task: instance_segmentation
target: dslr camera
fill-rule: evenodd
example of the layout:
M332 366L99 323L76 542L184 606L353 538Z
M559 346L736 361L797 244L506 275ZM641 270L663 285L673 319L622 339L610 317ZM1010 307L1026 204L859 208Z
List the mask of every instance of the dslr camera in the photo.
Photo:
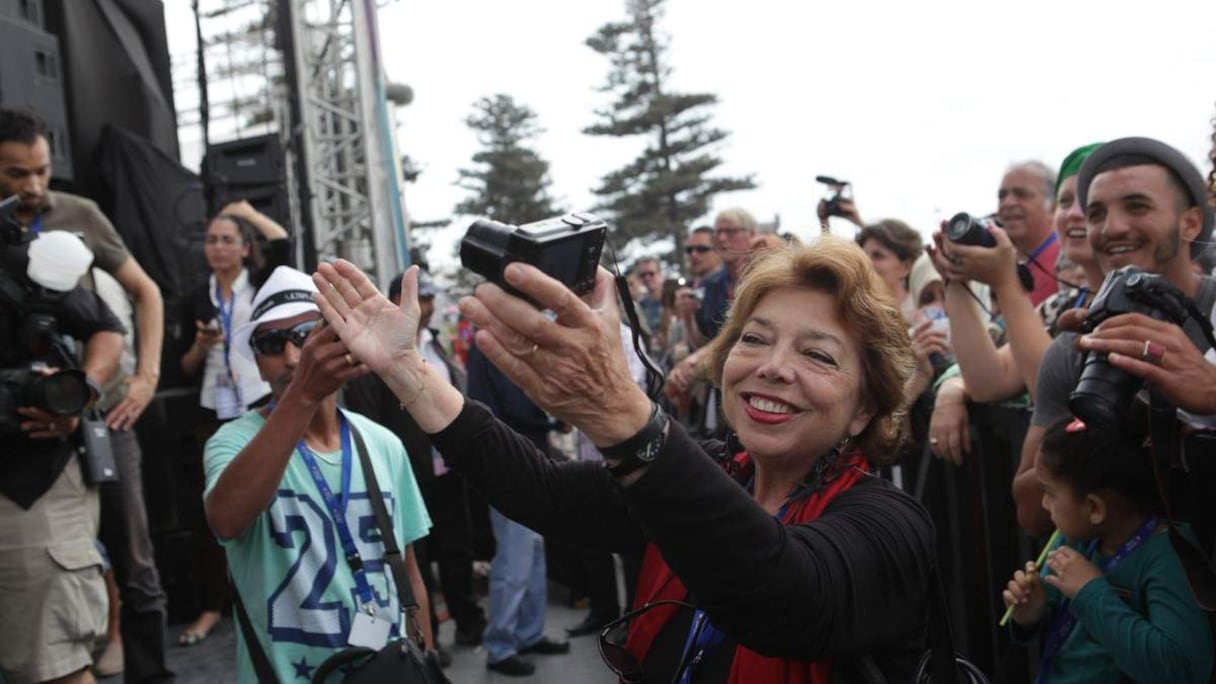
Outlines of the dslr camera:
M974 247L991 248L996 247L996 241L988 229L994 226L999 227L999 223L991 216L978 219L965 212L959 212L947 221L944 232L947 239L956 244ZM1034 278L1027 265L1019 262L1017 269L1020 284L1026 292L1034 291Z
M66 293L38 285L26 275L29 247L33 238L14 220L19 198L15 195L0 203L0 305L13 313L8 324L16 323L18 348L15 356L29 360L21 366L0 369L0 437L20 434L20 417L16 412L17 407L32 406L60 416L79 415L93 399L93 392L83 372L74 368L76 362L59 333L56 311ZM45 375L46 360L51 360L62 369L52 375Z
M1189 312L1196 307L1189 298L1162 276L1142 271L1133 266L1125 266L1108 274L1089 311L1081 333L1089 333L1110 317L1128 313L1140 313L1157 320L1168 321L1180 326L1190 317L1195 317ZM1069 407L1074 415L1090 426L1109 428L1117 425L1125 418L1135 396L1143 384L1142 380L1110 364L1106 354L1092 351L1086 354L1079 381L1069 397ZM1198 317L1200 324L1211 325L1204 318Z
M460 253L462 265L514 295L537 303L505 282L503 272L511 262L527 263L558 280L580 297L593 289L608 225L596 216L582 211L519 226L510 225L487 219L478 219L471 224L461 242Z
M988 228L992 224L988 218L977 219L965 212L959 212L948 221L945 230L945 235L950 241L961 245L990 248L996 245L995 240L989 232Z

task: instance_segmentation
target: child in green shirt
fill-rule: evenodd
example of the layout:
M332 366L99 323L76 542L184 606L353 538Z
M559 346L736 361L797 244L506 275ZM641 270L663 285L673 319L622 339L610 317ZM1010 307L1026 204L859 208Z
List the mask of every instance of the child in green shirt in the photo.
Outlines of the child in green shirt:
M1043 570L1031 563L1015 573L1003 595L1006 606L1012 606L1014 637L1025 639L1040 633L1045 640L1036 683L1115 682L1208 682L1213 669L1213 646L1210 620L1194 601L1180 562L1169 541L1167 520L1160 516L1151 457L1142 440L1118 430L1091 430L1079 421L1070 419L1051 427L1045 435L1034 470L1044 489L1043 504L1064 539L1048 556Z

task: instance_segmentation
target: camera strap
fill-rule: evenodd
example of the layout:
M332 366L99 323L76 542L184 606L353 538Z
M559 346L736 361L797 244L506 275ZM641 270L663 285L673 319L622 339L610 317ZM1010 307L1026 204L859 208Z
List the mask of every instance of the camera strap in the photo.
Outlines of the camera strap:
M1170 471L1186 468L1182 459L1179 429L1175 406L1155 386L1149 385L1149 422L1152 465L1156 487L1169 525L1169 540L1182 565L1190 587L1198 605L1207 612L1216 612L1216 565L1199 544L1181 534L1173 510L1169 480ZM1193 478L1197 475L1192 472L1185 478L1188 487L1194 487Z

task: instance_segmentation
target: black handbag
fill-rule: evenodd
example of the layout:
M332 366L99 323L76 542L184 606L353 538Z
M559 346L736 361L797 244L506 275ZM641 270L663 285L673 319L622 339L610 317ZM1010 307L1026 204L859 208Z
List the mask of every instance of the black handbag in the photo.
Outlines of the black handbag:
M313 684L321 684L334 672L345 672L343 683L348 684L452 684L442 671L437 652L424 650L423 634L418 618L419 607L411 587L403 555L397 543L391 522L362 437L352 424L350 429L356 447L372 507L385 549L384 560L390 568L400 604L405 616L403 627L405 634L377 651L363 647L347 648L332 655L320 665L311 680ZM278 682L273 670L255 635L238 595L235 600L238 619L259 682Z

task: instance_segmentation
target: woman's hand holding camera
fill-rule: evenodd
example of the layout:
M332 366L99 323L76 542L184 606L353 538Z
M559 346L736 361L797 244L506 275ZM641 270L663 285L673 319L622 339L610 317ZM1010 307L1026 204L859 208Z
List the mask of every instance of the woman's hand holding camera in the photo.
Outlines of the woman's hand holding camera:
M994 225L987 229L997 244L993 247L982 247L959 244L946 239L942 231L934 232L933 239L937 249L931 251L935 268L950 282L977 281L988 285L997 291L1007 287L1021 288L1017 273L1017 255L1016 250L1004 230Z
M637 433L650 420L651 402L631 378L621 344L619 314L612 275L600 267L595 286L585 302L563 285L534 267L517 261L504 270L505 281L555 314L552 319L522 299L510 295L491 282L478 286L475 296L460 301L461 312L480 328L475 337L480 350L533 400L552 415L581 429L596 446L616 445Z
M1002 595L1005 605L1012 608L1012 618L1019 626L1030 627L1041 621L1047 609L1047 596L1040 576L1034 562L1027 562L1024 570L1018 570L1008 584Z

